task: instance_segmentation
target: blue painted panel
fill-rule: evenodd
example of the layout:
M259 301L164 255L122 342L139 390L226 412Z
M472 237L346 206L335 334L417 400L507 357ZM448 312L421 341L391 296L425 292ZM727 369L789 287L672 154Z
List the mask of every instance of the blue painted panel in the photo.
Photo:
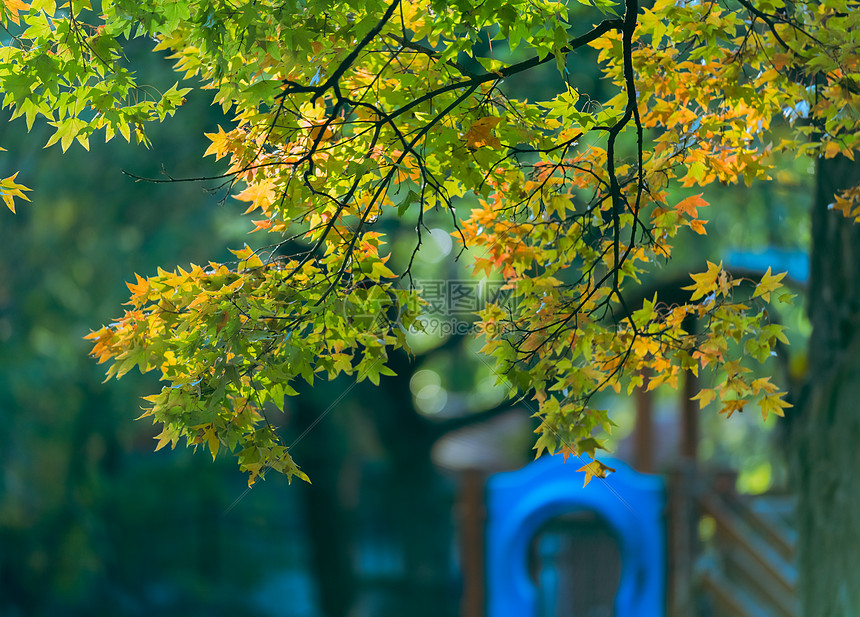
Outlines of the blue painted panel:
M617 470L603 481L595 478L587 487L583 487L584 474L575 471L583 464L573 460L564 465L561 455L543 457L518 471L497 474L489 478L487 492L487 595L488 617L537 617L537 590L528 573L528 554L531 541L542 525L558 515L584 510L600 515L617 536L622 563L621 578L615 600L615 617L662 617L665 613L665 530L664 515L665 501L663 483L659 477L640 474L622 462L605 459L606 464Z
M755 251L730 250L725 253L726 266L745 268L759 271L763 274L770 266L774 273L787 271L789 277L800 283L807 283L809 279L810 262L808 253L798 250L782 249L774 247L770 247Z

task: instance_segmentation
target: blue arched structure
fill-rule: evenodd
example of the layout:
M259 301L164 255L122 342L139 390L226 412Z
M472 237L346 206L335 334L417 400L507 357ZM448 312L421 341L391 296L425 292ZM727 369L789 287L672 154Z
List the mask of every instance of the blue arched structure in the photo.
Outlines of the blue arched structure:
M621 575L615 602L615 617L663 617L665 613L665 500L662 479L638 473L622 462L605 459L606 464L617 470L604 480L595 479L583 487L584 474L575 470L583 465L574 459L564 463L561 455L545 456L517 471L496 474L487 481L487 597L488 617L535 617L537 608L537 589L528 573L528 554L531 541L543 524L560 515L580 511L592 512L605 520L617 538L621 557Z

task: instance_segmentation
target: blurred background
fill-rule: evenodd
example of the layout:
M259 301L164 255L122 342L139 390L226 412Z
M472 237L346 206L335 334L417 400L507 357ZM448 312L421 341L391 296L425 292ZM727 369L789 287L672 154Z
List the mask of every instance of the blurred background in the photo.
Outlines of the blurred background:
M233 460L179 448L153 453L155 428L140 420L140 397L160 388L154 375L127 374L121 381L102 383L105 368L89 358L85 334L120 315L134 273L152 275L156 268L231 259L228 249L259 241L216 181L161 183L139 182L123 172L156 179L214 176L224 170L201 155L209 144L203 134L230 123L202 92L194 91L175 117L149 130L153 149L93 141L87 154L76 143L65 156L57 147L42 149L51 131L38 121L29 134L23 122L0 117L0 177L21 170L18 180L33 188L32 203L0 217L0 617L56 615L357 617L475 615L481 612L483 486L489 474L521 467L533 458L531 409L506 405L492 369L465 336L440 330L412 339L416 355L391 358L397 377L384 378L380 388L339 380L296 396L279 425L294 457L314 484L292 483L272 474L249 491ZM791 269L792 284L802 294L808 241L806 163L787 162L775 181L754 187L719 187L710 192L709 236L679 237L675 259L644 285L648 289L676 289L709 259L742 269ZM732 471L731 489L754 495L785 489L787 474L780 449L781 433L772 419L764 425L754 412L726 420L703 412L695 458L714 469ZM679 394L660 389L649 402L652 425L646 471L670 472L680 457ZM464 266L451 258L451 241L439 218L439 230L422 251L416 277L423 281L468 280ZM783 383L803 376L805 324L800 299L797 310L777 317L792 328L792 354L764 369ZM618 456L635 462L638 450L633 435L639 408L634 397L606 399L620 428L609 439ZM563 88L553 70L507 85L512 96L550 97ZM164 59L141 53L142 70L154 86L168 88L175 79ZM606 86L595 72L574 74L571 81L597 99ZM594 67L593 58L571 58L568 66ZM395 250L411 247L409 233L395 238ZM505 46L497 43L493 53L502 58Z

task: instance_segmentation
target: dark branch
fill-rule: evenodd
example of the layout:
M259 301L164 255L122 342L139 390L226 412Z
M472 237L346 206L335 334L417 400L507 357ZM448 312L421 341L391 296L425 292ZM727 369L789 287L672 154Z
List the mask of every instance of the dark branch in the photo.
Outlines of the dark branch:
M320 86L316 90L311 99L312 105L319 96L332 87L336 85L344 74L354 62L363 49L377 36L384 26L390 19L399 5L401 0L394 0L389 6L385 13L378 23L372 28L352 51L338 66L329 78Z

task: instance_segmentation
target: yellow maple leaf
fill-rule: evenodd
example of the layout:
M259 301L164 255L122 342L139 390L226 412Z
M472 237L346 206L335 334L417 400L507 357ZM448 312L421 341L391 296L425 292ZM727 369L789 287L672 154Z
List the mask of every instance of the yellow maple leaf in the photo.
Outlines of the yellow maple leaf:
M218 133L204 133L205 138L206 137L212 142L203 155L204 157L213 154L216 156L216 160L219 160L227 154L228 154L227 141L231 136L231 134L224 131L220 125L218 125Z
M707 261L708 269L705 273L690 274L694 281L694 285L683 287L684 290L691 290L694 292L690 299L694 301L716 291L718 283L718 278L722 271L722 261L718 264Z
M220 442L219 438L215 430L214 425L210 424L207 429L204 433L203 437L206 438L210 451L214 461L216 457L219 450Z
M763 390L767 393L772 393L777 391L778 389L776 385L770 382L770 377L763 377L754 380L751 385L754 395L758 394Z
M766 301L770 301L770 296L771 292L775 291L782 287L780 281L786 276L786 272L774 275L771 274L771 267L768 267L767 271L762 277L754 292L752 298L761 297Z
M14 198L17 197L26 201L30 201L23 192L31 190L23 185L14 182L18 172L15 174L9 177L0 179L0 195L10 210L15 213L15 209Z
M762 414L763 420L766 420L771 413L784 418L784 409L794 406L780 398L786 394L784 393L779 394L770 394L763 396L759 403L760 409Z
M593 477L605 478L607 474L615 471L615 469L608 466L597 460L593 460L577 470L578 472L582 471L585 472L584 486L587 486Z
M274 203L277 197L272 180L265 180L260 182L250 184L234 198L238 200L252 203L243 214L247 214L259 208L264 212Z
M716 391L712 389L706 388L701 389L697 395L691 397L691 400L699 400L700 408L704 408L714 400L716 396Z
M142 277L139 274L135 273L136 281L135 283L126 282L126 284L133 296L145 296L148 292L150 288L149 280Z
M730 399L722 401L723 406L719 413L720 414L725 414L728 419L736 412L742 412L747 402L745 399Z

